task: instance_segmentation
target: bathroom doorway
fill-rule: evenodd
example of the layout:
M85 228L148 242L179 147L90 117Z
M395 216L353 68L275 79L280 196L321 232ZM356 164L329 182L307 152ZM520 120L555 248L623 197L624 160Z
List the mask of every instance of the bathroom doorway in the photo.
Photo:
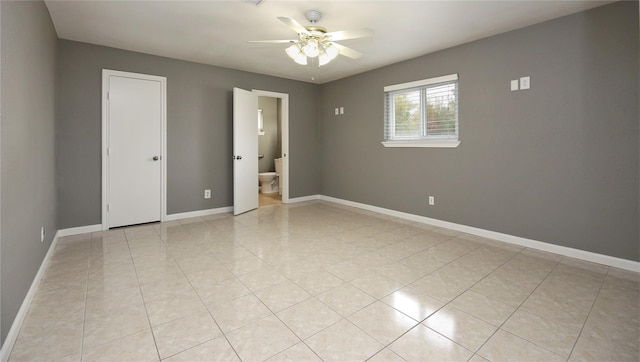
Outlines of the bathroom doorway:
M258 96L258 170L259 180L258 195L259 207L281 204L288 202L288 100L288 95L279 93L253 90Z

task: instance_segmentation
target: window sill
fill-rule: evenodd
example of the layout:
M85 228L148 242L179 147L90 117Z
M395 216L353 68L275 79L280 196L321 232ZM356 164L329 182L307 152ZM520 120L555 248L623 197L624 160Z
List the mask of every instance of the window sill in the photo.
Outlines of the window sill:
M385 141L381 142L384 147L402 147L417 148L421 147L436 148L456 148L460 145L460 141L431 141L418 140L414 141Z

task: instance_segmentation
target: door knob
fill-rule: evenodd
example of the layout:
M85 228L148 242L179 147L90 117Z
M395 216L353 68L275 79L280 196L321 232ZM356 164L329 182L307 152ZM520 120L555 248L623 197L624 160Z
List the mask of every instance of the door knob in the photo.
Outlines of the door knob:
M241 154L240 156L239 154L236 158L237 160L241 160L242 158Z
M159 157L158 156L154 156L153 159L154 161L158 161L159 159Z

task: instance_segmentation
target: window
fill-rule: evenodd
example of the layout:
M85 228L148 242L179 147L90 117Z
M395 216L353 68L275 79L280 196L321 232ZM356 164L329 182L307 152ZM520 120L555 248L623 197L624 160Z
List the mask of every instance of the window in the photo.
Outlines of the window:
M412 82L388 86L384 88L385 96L385 128L383 146L388 147L457 147L460 143L458 137L458 74L453 74Z

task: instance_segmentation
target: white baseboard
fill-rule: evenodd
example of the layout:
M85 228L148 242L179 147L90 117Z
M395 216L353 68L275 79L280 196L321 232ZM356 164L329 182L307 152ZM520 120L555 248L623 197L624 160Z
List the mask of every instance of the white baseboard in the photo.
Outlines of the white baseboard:
M48 265L48 263L57 244L60 235L57 231L52 242L38 270L15 318L0 351L0 361L4 362L8 361L10 354L17 339L21 328L27 315L29 308L38 288L40 282L43 277Z
M63 229L58 230L58 231L57 235L60 237L76 235L87 233L102 231L102 226L101 224L97 224L95 225L91 225L71 228Z
M172 221L189 218L205 216L229 212L233 212L233 206L229 206L231 207L226 207L211 209L180 213L168 215L167 214L163 221Z
M320 195L318 199L358 208L383 214L404 219L450 229L496 240L525 247L549 252L565 256L605 265L640 273L640 262L615 257L553 244L483 229L416 215L341 199Z
M306 196L294 198L290 198L287 203L298 203L303 202L316 200L320 200L322 196L320 195L308 195L310 196Z

